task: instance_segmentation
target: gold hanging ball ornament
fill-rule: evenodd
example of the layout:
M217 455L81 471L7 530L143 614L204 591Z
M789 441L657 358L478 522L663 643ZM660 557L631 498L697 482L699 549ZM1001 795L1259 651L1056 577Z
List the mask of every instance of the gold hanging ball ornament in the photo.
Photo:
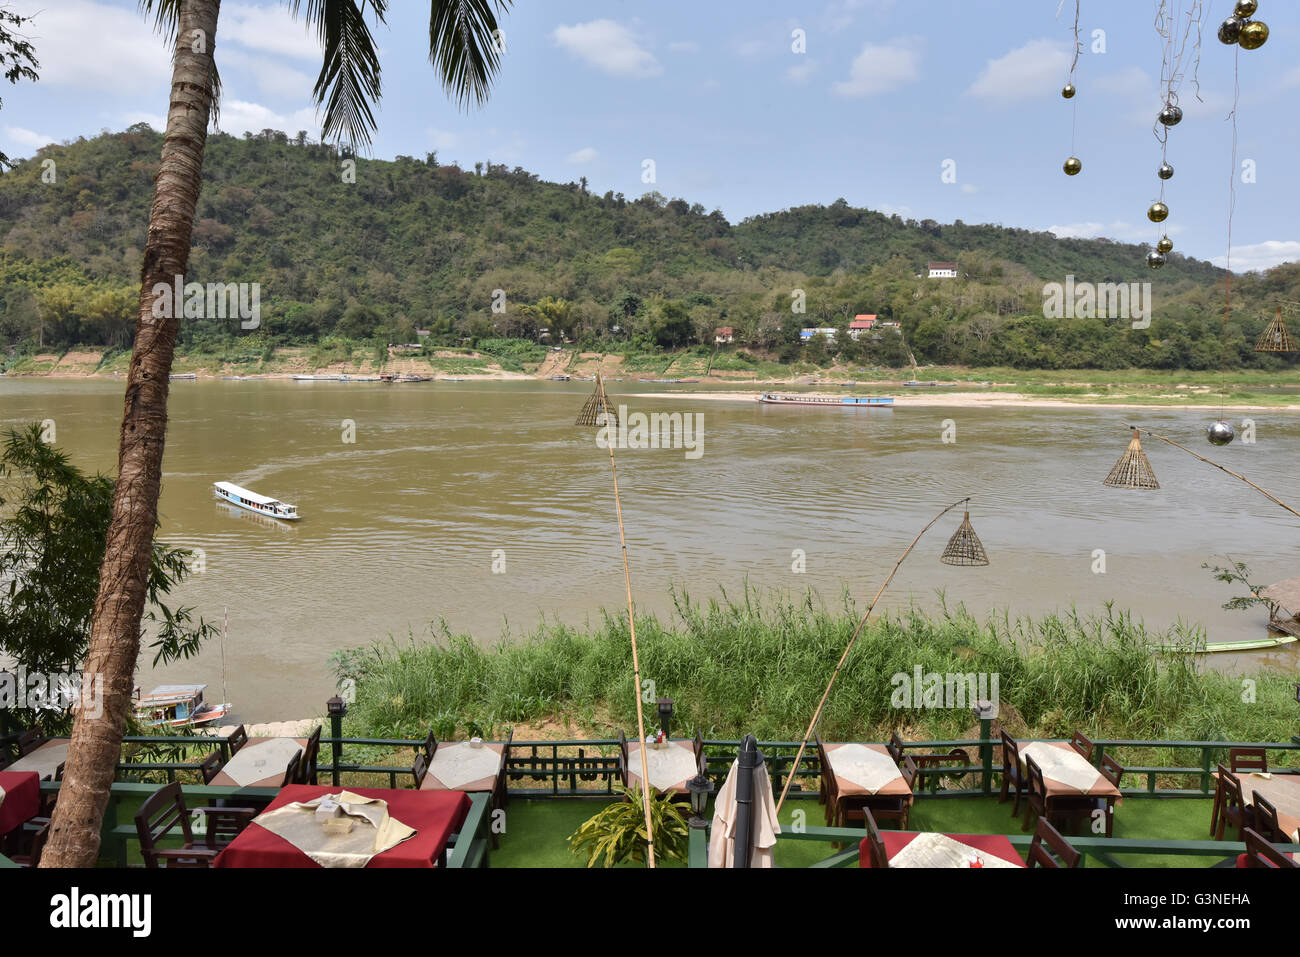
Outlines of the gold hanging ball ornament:
M1159 253L1169 253L1173 248L1173 244L1167 235L1161 238L1158 242L1156 248Z
M1174 168L1169 163L1163 163L1158 169L1157 174L1160 179L1167 180L1173 177L1174 173Z
M1181 120L1183 115L1181 108L1175 105L1167 105L1158 115L1158 121L1163 125L1167 127L1176 126Z
M1160 252L1153 251L1147 255L1147 264L1152 270L1161 268L1166 263L1166 257Z
M1147 215L1149 220L1155 223L1159 223L1165 221L1169 214L1169 208L1162 202L1156 202L1149 207Z
M1236 435L1230 423L1225 420L1218 420L1210 425L1207 430L1207 438L1210 444L1216 446L1225 446L1231 443Z
M1252 16L1257 11L1258 7L1257 0L1237 0L1234 10L1234 17L1246 19Z
M1073 176L1078 174L1082 168L1082 162L1076 157L1069 157L1063 165L1064 172L1068 175Z
M1245 23L1240 32L1239 43L1242 48L1249 50L1254 50L1263 46L1269 35L1269 28L1261 21L1253 20Z
M1244 19L1237 17L1229 17L1223 21L1218 29L1218 38L1224 45L1233 45L1238 43L1245 23Z
M1074 97L1077 91L1073 83L1067 83L1063 88L1061 92L1062 97L1066 99L1070 99Z

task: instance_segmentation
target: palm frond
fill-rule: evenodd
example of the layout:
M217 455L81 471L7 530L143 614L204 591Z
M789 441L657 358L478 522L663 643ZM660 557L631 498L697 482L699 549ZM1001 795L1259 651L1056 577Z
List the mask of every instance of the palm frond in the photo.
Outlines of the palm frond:
M504 45L500 38L497 16L511 7L512 0L431 0L430 29L430 61L440 76L444 89L460 106L481 105L487 100L492 82L499 68Z
M384 23L388 0L307 0L306 17L308 24L314 27L324 47L324 60L313 93L317 106L324 109L321 139L338 138L355 147L369 145L376 125L371 106L381 95L380 76L381 70L374 38L364 18L368 6L377 23ZM291 14L297 18L303 0L288 0Z

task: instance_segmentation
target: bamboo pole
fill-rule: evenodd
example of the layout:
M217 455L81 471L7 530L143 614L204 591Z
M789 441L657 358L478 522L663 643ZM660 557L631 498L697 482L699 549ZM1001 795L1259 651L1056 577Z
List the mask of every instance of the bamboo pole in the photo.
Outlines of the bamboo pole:
M785 801L809 740L813 733L820 718L834 682L879 600L903 562L923 535L941 518L951 510L970 501L969 496L944 508L921 529L902 554L877 592L859 623L834 670L806 731L789 772L776 810L778 815Z
M641 776L643 804L647 831L647 863L649 868L655 868L654 841L650 796L651 785L649 780L647 763L638 650L628 556L621 505L621 499L617 476L617 468L613 448L612 436L607 443L610 459L625 581L633 666L634 685L637 715L638 738L642 772ZM598 387L603 395L603 384L597 372Z
M1255 489L1275 503L1300 518L1300 512L1242 475L1210 459L1203 456L1164 436L1146 429L1126 424L1126 427L1132 429L1136 432L1142 432L1153 438L1157 439L1177 448L1214 467L1240 480Z

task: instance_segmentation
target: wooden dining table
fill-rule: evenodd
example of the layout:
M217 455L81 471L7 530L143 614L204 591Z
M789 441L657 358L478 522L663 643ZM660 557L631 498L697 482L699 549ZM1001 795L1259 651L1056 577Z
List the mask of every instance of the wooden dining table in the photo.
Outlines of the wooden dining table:
M1013 867L1023 868L1027 865L1005 835L936 834L887 830L879 832L891 867L970 867L972 858L978 858L985 867L999 867L1004 863ZM908 855L905 850L918 839L942 839L924 855L919 853ZM868 837L859 844L860 867L871 868L870 842Z
M8 769L0 772L0 836L7 834L38 814L40 807L40 775L35 771L12 771Z
M6 766L4 770L9 772L24 771L35 771L41 780L52 780L57 772L58 765L66 762L70 738L50 738L27 754Z
M660 793L689 794L687 783L699 773L699 760L696 755L693 740L669 739L658 748L649 745L645 753L647 769L651 785ZM627 741L627 769L629 785L638 787L642 779L641 770L641 741Z
M424 791L452 791L475 792L496 790L502 771L502 756L506 743L483 741L476 747L469 742L444 742L439 744L420 787Z
M1080 799L1105 800L1105 836L1113 836L1114 807L1123 798L1120 789L1109 781L1091 762L1066 742L1039 742L1017 743L1022 772L1026 769L1025 758L1033 755L1043 772L1043 782L1049 807L1057 802L1070 802Z
M220 868L309 868L321 866L287 839L258 824L258 819L295 802L304 803L332 794L337 795L345 790L361 797L385 801L389 815L416 831L407 839L369 859L366 868L430 868L442 865L451 838L464 824L471 802L468 794L453 791L429 792L410 789L342 788L335 786L291 785L282 789L265 811L251 822L215 859L214 866Z
M305 749L308 738L249 738L236 754L224 765L210 783L215 786L242 787L281 787L289 763L296 752Z
M1264 777L1258 772L1237 772L1237 777L1241 785L1243 803L1253 806L1255 795L1262 795L1276 808L1279 825L1293 843L1300 843L1300 774L1266 773ZM1215 771L1213 775L1217 780L1218 775Z

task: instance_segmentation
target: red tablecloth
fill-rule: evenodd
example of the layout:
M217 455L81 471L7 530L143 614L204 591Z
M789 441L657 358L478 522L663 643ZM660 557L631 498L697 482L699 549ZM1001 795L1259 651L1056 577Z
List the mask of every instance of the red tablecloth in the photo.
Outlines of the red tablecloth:
M268 812L294 802L307 802L327 794L347 790L358 795L385 800L391 815L417 831L412 838L372 858L367 867L434 867L450 838L463 824L471 803L469 796L463 792L402 790L301 785L284 787L268 808ZM216 858L215 867L307 868L319 866L291 843L258 825L255 820Z
M6 772L0 771L0 789L5 793L0 805L0 835L6 834L37 814L40 806L40 775L33 771Z
M950 838L977 849L983 856L994 856L1023 867L1024 861L1009 840L1004 835L974 835L948 834ZM887 856L891 860L917 836L919 832L904 832L885 830L880 832ZM864 839L860 844L860 866L864 868L871 867L869 839Z

